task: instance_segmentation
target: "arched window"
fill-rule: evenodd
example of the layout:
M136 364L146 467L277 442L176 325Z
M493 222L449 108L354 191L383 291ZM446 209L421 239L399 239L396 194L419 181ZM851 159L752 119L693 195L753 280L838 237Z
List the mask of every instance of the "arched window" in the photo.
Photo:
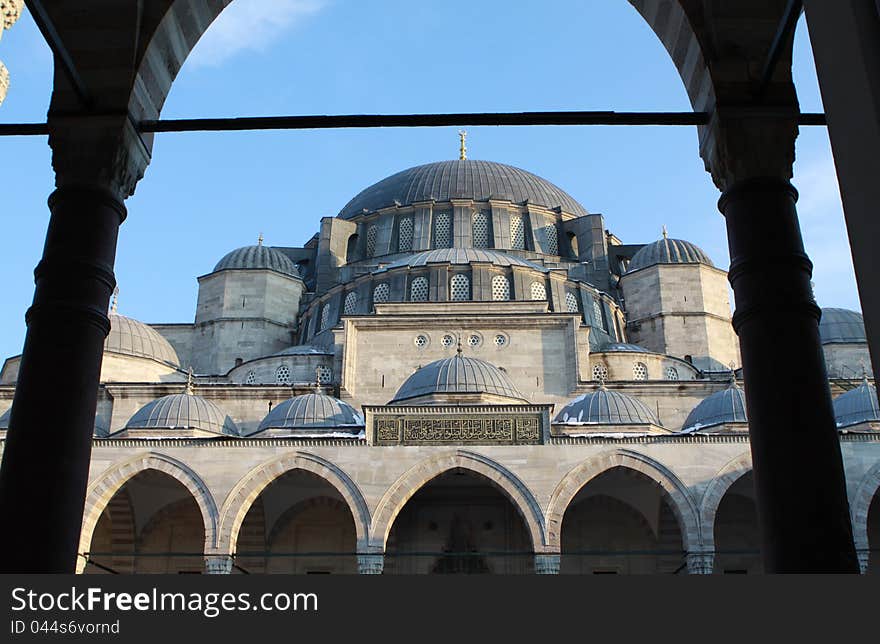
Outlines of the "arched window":
M280 365L276 370L275 374L276 384L281 385L291 385L291 372L289 367L285 365Z
M579 249L578 242L576 234L569 232L568 237L571 256L575 258L579 257Z
M390 295L390 286L386 283L380 283L374 288L373 295L373 303L383 303L388 302Z
M358 296L355 291L350 291L346 296L344 301L343 314L346 315L352 315L357 312Z
M366 249L366 257L373 257L375 253L375 249L378 231L378 225L374 223L367 226Z
M525 250L525 229L523 216L519 214L510 214L510 249Z
M399 219L398 234L398 252L408 252L412 250L413 234L413 218L410 216L406 216Z
M447 212L440 212L435 215L434 222L434 248L448 248L452 246L452 239L451 230L452 232L451 215Z
M428 301L429 283L426 277L421 276L413 279L411 283L410 294L411 301L416 302L424 302Z
M497 275L492 278L491 286L492 288L492 301L506 301L510 300L510 284L508 278L502 275Z
M547 253L554 255L559 255L558 232L555 224L550 224L545 227L547 242Z
M642 381L648 380L648 372L647 367L644 363L636 362L633 366L633 380Z
M325 303L322 308L321 314L320 327L322 331L328 328L330 321L330 303Z
M605 329L605 323L604 323L602 307L600 303L598 298L594 297L593 300L593 318L594 326L598 328Z
M595 364L592 369L592 379L595 381L606 381L608 377L608 369L605 365L601 364Z
M472 243L474 248L487 248L490 246L489 241L489 214L485 211L474 212L472 226Z
M547 298L545 283L536 281L530 285L530 294L531 300L546 300Z
M457 274L452 277L450 282L451 288L451 301L465 301L470 300L470 282L468 276L461 274Z
M665 377L667 381L679 381L679 374L677 369L673 366L668 366L665 370Z
M572 292L566 292L565 299L566 311L570 313L575 313L579 312L577 297Z
M353 234L348 237L346 252L346 256L345 260L347 264L355 261L356 257L357 250L359 237L357 234ZM300 270L300 274L302 274L302 270Z
M250 385L256 384L256 372L252 370L247 373L245 380L245 384Z

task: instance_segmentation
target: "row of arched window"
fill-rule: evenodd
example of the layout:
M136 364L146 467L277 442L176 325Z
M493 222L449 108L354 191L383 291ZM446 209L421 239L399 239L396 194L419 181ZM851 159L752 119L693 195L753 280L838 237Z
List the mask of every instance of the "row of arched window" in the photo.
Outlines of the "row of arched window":
M645 363L637 361L632 365L632 380L637 381L647 381L649 378L648 368ZM594 381L604 381L608 379L609 371L606 365L600 363L593 366L592 371L592 377ZM673 366L667 366L664 370L664 379L668 381L678 381L680 377L677 369Z

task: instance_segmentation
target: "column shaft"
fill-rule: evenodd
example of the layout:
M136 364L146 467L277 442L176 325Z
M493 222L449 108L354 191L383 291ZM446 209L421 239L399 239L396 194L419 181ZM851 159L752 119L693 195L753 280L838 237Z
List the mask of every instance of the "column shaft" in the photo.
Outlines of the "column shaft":
M854 547L842 460L818 330L820 311L813 298L810 282L812 266L804 250L795 207L797 193L788 182L775 179L754 179L735 184L723 194L718 206L726 218L731 261L729 278L735 293L736 307L733 323L740 339L763 556L767 572L858 572Z
M36 288L33 304L26 314L27 331L0 474L0 514L14 529L0 530L3 572L74 573L76 562L88 475L104 340L110 328L106 310L115 284L113 269L119 225L126 215L123 203L109 192L99 189L66 187L56 190L49 200L51 216L42 258L35 271Z

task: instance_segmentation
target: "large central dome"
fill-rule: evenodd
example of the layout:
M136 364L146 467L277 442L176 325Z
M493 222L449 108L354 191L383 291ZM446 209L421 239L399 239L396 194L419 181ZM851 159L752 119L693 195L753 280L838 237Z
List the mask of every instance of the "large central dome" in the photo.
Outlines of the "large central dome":
M586 215L587 211L570 195L550 182L522 169L499 163L475 160L451 160L431 163L406 169L384 179L360 192L342 210L339 216L346 219L352 218L365 211L370 212L396 205L406 206L416 202L432 200L442 202L452 199L471 199L477 201L486 201L490 199L505 200L515 203L527 202L552 209L559 207L565 212L578 216Z

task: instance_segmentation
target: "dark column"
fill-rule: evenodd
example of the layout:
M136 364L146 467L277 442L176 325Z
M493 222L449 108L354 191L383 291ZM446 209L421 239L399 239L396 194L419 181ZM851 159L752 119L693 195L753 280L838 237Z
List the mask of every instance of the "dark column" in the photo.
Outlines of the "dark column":
M810 283L812 265L804 250L795 207L798 192L785 180L770 178L738 181L725 191L718 205L726 219L731 261L729 278L735 293L736 307L733 323L740 340L763 556L766 572L858 572L841 455L818 330L820 311L814 300Z
M63 187L55 191L49 199L51 217L42 259L35 270L36 289L33 304L26 314L27 332L0 474L0 512L5 524L0 533L1 571L6 572L74 573L86 491L104 339L109 331L108 305L115 283L113 271L118 229L127 212L119 197L101 188Z

